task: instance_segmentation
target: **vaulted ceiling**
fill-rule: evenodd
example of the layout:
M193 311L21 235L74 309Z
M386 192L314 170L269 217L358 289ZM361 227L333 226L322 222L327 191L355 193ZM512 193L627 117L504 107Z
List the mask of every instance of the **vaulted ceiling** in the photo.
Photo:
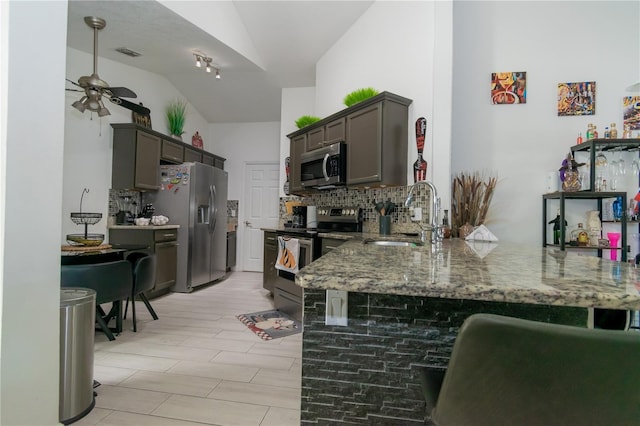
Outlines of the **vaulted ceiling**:
M280 121L281 88L315 86L315 65L320 58L353 24L371 5L374 1L234 1L215 2L195 1L103 1L69 0L69 6L67 43L69 47L89 53L93 53L93 31L84 22L84 16L95 16L105 19L108 25L99 32L99 56L161 75L167 78L209 122L249 122ZM220 68L221 80L195 67L194 51L202 52L213 58L213 64ZM197 25L181 16L183 10L200 12ZM122 46L142 54L137 57L129 57L115 50ZM226 10L229 19L212 14L221 8ZM244 46L232 42L228 34L236 34L236 40L245 40ZM109 75L100 76L109 82Z

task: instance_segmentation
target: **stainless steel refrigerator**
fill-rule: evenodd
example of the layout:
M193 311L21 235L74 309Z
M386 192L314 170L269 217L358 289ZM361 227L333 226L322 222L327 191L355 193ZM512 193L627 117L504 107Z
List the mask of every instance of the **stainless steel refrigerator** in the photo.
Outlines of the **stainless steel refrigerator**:
M156 192L146 192L144 201L153 203L156 215L166 215L169 219L169 223L181 225L178 232L177 280L172 290L178 292L190 292L193 288L223 278L226 272L226 234L228 173L224 170L200 163L185 163L178 165L161 165L161 189Z

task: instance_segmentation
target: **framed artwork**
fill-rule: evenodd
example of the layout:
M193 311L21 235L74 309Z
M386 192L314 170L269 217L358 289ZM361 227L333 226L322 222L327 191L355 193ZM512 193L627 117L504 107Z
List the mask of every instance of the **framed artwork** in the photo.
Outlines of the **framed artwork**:
M558 104L557 106L558 116L576 116L595 115L596 86L596 82L570 82L568 83L558 83Z
M132 122L147 128L152 129L150 114L142 114L132 111ZM145 106L141 103L139 103L140 106Z
M526 72L499 72L491 74L491 100L492 104L522 104L526 103Z
M628 96L623 98L623 127L629 125L632 130L640 130L640 96Z

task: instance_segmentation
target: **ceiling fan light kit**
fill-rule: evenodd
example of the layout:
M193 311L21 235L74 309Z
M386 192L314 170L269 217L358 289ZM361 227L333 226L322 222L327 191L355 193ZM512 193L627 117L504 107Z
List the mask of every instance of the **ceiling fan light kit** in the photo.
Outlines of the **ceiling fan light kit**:
M194 52L193 54L196 60L195 65L196 67L201 68L204 61L206 73L211 73L213 69L216 71L215 76L216 80L221 78L219 68L213 65L212 64L213 59L205 54L199 53Z
M110 115L109 110L104 106L102 98L104 97L115 104L131 110L140 114L146 115L150 114L150 110L147 108L122 99L122 97L133 98L137 98L137 95L131 90L125 87L111 87L103 80L98 75L97 69L98 37L98 31L106 28L106 20L96 17L85 17L84 21L94 32L93 57L93 73L89 76L83 76L79 78L77 82L67 79L71 83L81 89L65 89L67 90L85 92L80 100L73 102L72 106L83 114L85 110L97 113L99 117Z

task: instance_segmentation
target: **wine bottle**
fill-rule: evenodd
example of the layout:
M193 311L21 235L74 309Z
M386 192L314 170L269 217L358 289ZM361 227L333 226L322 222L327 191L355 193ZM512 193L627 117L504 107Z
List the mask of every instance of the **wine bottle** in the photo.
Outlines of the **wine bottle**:
M416 120L415 126L416 140L417 149L418 153L418 157L416 161L413 165L414 177L414 183L426 180L427 162L423 158L422 154L423 154L424 145L426 134L427 122L424 117L421 117Z

